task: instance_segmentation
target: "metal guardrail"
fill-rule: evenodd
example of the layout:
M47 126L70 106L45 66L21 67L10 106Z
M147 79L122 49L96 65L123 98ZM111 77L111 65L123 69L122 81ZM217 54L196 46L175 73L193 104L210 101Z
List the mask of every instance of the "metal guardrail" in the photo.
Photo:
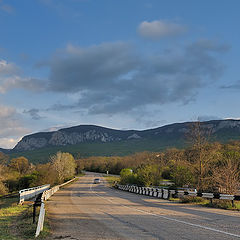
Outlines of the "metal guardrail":
M34 198L37 197L37 196L45 191L50 188L50 184L46 184L48 185L44 185L36 187L25 189L19 191L20 198L19 200L19 204L22 204L25 200L29 200Z
M115 187L120 190L127 191L138 194L150 196L164 199L168 199L173 196L180 197L185 196L183 195L190 196L206 198L211 200L212 199L231 200L233 205L234 204L233 200L240 200L240 195L232 195L216 193L202 193L193 191L173 190L163 189L159 188L141 187L130 185L124 185L116 184Z
M45 201L50 198L53 194L59 190L59 189L67 184L68 184L75 180L77 178L74 178L60 185L54 186L54 187L43 192L41 199L41 203L40 212L38 220L37 228L36 230L35 237L38 237L40 233L43 229L44 224L45 208L44 201Z
M41 204L39 216L38 221L37 227L35 235L35 237L37 237L43 229L45 214L45 204L42 202Z

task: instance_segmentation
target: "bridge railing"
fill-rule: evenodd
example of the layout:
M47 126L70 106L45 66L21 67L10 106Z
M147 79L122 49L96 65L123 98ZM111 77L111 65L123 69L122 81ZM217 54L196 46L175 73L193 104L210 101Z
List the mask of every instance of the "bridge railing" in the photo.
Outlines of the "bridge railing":
M232 195L217 193L205 193L194 191L173 190L166 189L162 188L140 187L132 185L126 185L116 184L115 187L120 190L126 191L138 194L150 196L164 199L168 199L171 197L180 197L187 196L200 197L210 199L231 200L233 205L234 205L234 200L240 200L240 195Z
M43 229L44 223L45 210L45 206L44 201L45 201L50 198L53 194L59 190L59 189L67 184L68 184L75 180L77 178L74 178L60 185L55 186L50 189L47 189L47 190L43 192L41 199L41 204L39 216L38 221L37 228L36 230L35 237L37 237Z
M42 193L50 188L50 184L46 184L48 185L44 185L36 187L25 189L20 190L19 193L20 197L19 195L20 200L19 198L19 204L22 204L25 200L29 200L33 199L38 196L38 195Z

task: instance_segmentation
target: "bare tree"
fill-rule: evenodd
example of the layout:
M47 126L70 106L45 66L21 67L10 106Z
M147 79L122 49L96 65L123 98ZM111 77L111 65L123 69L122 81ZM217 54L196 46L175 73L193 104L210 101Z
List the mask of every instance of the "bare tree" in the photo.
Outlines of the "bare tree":
M202 190L207 187L205 183L209 180L207 174L209 170L209 164L212 159L209 149L209 145L208 143L211 132L211 128L204 128L202 123L198 121L190 124L188 133L186 135L188 142L191 144L192 148L190 152L191 156L188 156L188 159L193 166L196 174L197 176L197 187L198 191L204 191Z
M213 171L213 177L215 185L219 187L221 192L229 194L233 194L237 192L238 189L239 191L240 185L240 175L239 162L235 161L233 160L235 159L228 158L224 160L223 160L220 165L216 167Z
M72 177L75 173L76 163L72 155L68 153L57 152L57 154L52 156L51 157L51 162L54 170L56 171L57 175L57 181L58 183L62 183L65 179Z

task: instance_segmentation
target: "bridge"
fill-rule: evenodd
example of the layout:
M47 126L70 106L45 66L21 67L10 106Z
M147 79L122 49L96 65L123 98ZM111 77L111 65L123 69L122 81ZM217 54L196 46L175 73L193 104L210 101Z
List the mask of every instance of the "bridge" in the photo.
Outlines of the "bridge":
M220 209L207 208L188 204L182 204L158 198L152 194L152 196L141 195L133 192L116 190L108 187L101 174L92 173L88 173L77 181L61 190L51 197L51 201L47 202L51 226L53 232L52 239L137 239L196 239L200 240L211 239L218 240L227 239L240 239L240 213L237 211L228 211ZM101 184L94 184L94 178L101 178Z

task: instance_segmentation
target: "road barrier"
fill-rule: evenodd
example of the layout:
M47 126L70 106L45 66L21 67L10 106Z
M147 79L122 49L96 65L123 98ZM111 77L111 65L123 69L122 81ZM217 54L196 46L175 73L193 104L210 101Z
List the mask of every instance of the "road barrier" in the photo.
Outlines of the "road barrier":
M38 221L37 227L35 235L35 237L37 237L43 229L45 214L45 205L43 201L41 204L39 216Z
M39 215L37 227L35 237L38 237L43 228L44 223L45 209L44 201L46 201L48 199L56 192L62 187L70 183L76 179L77 178L74 178L60 185L55 186L52 188L47 190L42 193L41 202L40 212Z
M195 191L172 190L161 188L140 187L133 185L126 185L116 184L115 187L116 188L120 190L126 191L142 195L145 195L163 199L168 199L171 197L178 197L180 198L184 196L189 196L206 198L212 200L212 199L231 200L233 205L234 205L234 200L240 200L240 195L232 195L216 193L203 193Z
M46 201L48 199L56 192L62 187L70 183L76 179L77 178L74 178L60 185L54 186L54 187L50 189L50 184L40 186L31 188L25 189L19 191L19 204L21 204L26 200L34 200L34 211L33 221L34 223L35 219L36 205L37 207L39 202L40 206L40 210L37 227L35 237L37 237L39 235L43 228L44 223L45 209L44 201ZM39 198L41 200L37 202L36 202Z
M44 185L36 187L20 190L19 193L20 197L19 195L20 200L19 198L19 204L21 204L26 200L30 200L36 198L37 196L50 188L50 184L46 184L48 185Z

